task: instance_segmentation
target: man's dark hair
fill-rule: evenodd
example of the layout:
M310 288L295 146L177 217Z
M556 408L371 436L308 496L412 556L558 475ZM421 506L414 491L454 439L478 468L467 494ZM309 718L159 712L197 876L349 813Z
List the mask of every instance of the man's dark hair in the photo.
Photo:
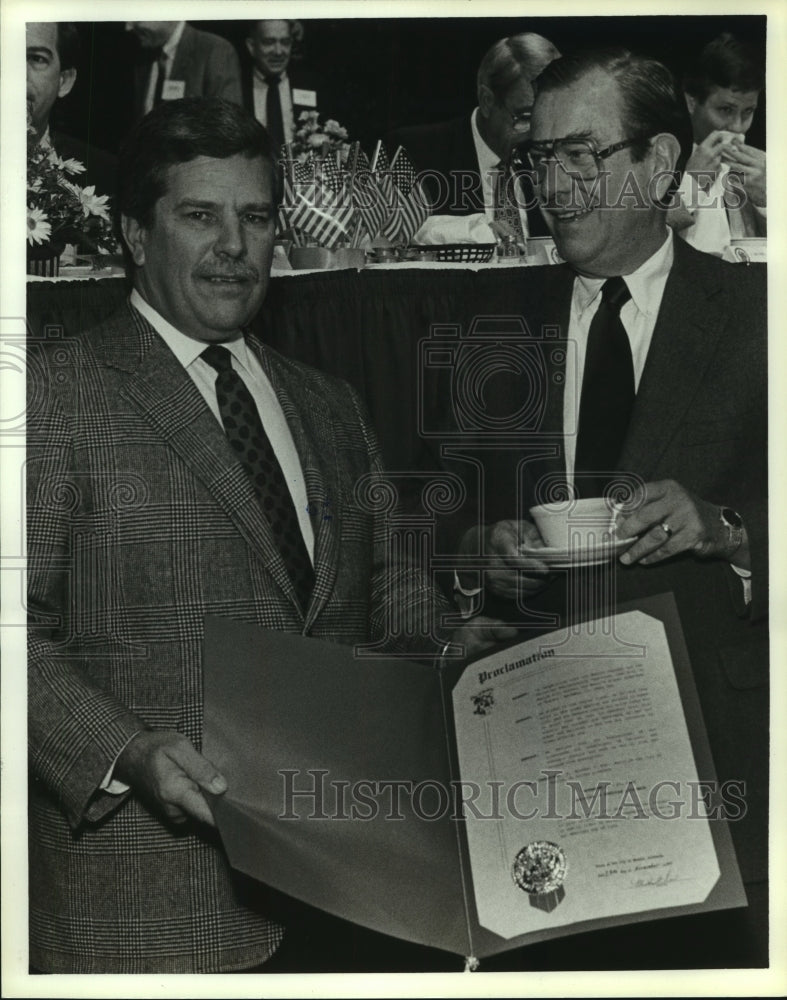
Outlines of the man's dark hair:
M254 158L260 157L270 163L274 184L274 199L279 202L279 174L273 142L264 127L241 106L219 98L186 98L162 103L141 120L127 138L120 151L118 166L118 197L116 203L117 222L122 214L134 219L146 228L152 224L155 204L166 192L166 173L169 167L191 161L201 156L223 159L238 155Z
M71 22L58 22L56 43L61 72L72 68L77 70L81 52L81 45L79 33L75 23Z
M752 46L729 33L723 33L715 38L703 48L696 63L684 75L683 90L701 103L705 101L714 87L724 88L741 92L761 91L764 87L765 78L763 61Z
M585 51L562 57L549 64L534 83L536 95L571 85L595 69L607 72L617 81L622 96L624 134L618 138L644 137L631 147L632 159L636 162L644 158L649 148L649 138L660 133L670 133L679 141L681 151L676 167L676 173L682 169L692 149L692 129L685 103L668 68L655 59L632 53L622 47Z

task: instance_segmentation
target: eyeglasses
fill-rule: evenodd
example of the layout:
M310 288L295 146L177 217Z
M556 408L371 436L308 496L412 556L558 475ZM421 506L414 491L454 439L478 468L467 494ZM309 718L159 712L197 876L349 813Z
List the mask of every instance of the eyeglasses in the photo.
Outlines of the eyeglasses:
M530 128L532 113L532 109L528 108L527 110L519 112L513 112L504 105L500 106L508 113L511 119L512 128L518 132L527 132Z
M591 179L598 175L602 161L617 152L649 137L645 136L636 136L607 146L599 150L591 140L576 138L561 138L549 141L535 141L523 142L516 148L515 155L521 164L532 167L538 181L542 181L546 175L546 164L554 159L568 175L584 179Z

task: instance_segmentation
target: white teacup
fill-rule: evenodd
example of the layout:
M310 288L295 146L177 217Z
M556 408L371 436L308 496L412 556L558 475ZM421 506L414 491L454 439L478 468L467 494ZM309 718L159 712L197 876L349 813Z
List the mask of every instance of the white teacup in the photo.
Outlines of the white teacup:
M618 509L612 500L600 497L555 502L531 507L529 512L546 546L557 549L588 549L616 540L615 525Z

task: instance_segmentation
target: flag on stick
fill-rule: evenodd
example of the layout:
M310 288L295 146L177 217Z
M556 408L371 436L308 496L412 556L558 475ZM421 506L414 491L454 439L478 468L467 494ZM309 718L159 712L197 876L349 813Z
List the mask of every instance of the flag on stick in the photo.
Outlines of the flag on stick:
M429 216L431 211L430 203L422 184L418 179L415 168L401 145L396 151L390 163L390 173L393 184L393 191L395 208L393 213L382 227L382 232L392 242L408 243Z

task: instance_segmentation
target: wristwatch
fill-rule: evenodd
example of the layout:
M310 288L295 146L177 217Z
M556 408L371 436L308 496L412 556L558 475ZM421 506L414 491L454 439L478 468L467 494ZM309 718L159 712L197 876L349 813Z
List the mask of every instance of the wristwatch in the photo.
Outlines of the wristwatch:
M727 552L728 556L733 555L741 545L743 540L743 521L740 515L732 508L724 506L720 508L720 520L727 533Z

